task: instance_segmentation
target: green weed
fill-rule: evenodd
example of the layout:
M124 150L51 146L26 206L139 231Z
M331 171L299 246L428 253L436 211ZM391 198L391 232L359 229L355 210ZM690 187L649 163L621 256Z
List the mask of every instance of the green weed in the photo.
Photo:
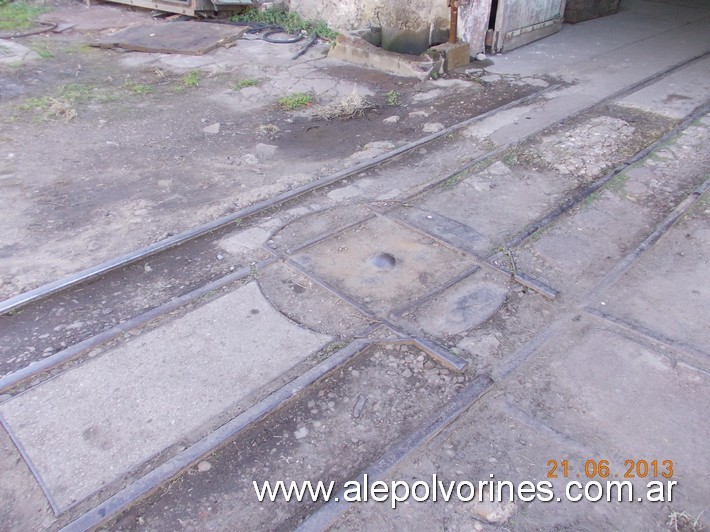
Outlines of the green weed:
M393 106L397 106L400 105L400 95L397 91L391 90L386 95L386 101L387 105Z
M308 106L312 105L313 101L313 96L310 94L301 92L287 95L279 99L279 105L283 108L287 110L296 110Z
M450 177L440 185L440 188L445 189L450 189L454 187L458 184L463 181L468 177L469 173L468 171L463 171L455 174Z
M154 92L154 88L150 85L137 83L132 81L127 81L121 86L125 89L137 95L146 95Z
M33 47L33 49L41 58L46 59L53 58L56 56L55 55L52 51L45 47L41 47L37 46L38 47Z
M250 79L245 79L234 83L233 88L235 91L240 90L244 88L257 86L261 83L258 79L248 78Z
M201 79L200 72L196 71L192 71L185 74L182 79L182 85L186 88L193 88L198 87Z
M0 0L0 31L17 31L27 29L32 27L37 17L47 9L41 7L36 7L24 1L9 2L8 0Z
M106 102L112 100L113 96L109 94L97 92L95 86L88 84L72 83L64 86L54 93L50 95L26 98L18 107L19 111L33 111L41 114L40 118L44 120L60 119L69 120L75 118L78 114L76 108L80 105L92 101Z
M322 21L316 21L306 20L296 13L272 8L261 10L253 8L231 18L233 21L244 22L251 22L261 24L278 26L284 29L288 34L297 34L303 32L309 34L316 33L319 37L332 40L336 38L337 32L328 27L326 23Z

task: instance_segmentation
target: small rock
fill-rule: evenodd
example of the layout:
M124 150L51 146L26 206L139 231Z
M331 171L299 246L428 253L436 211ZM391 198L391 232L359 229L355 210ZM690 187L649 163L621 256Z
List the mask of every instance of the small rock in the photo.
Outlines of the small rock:
M444 129L444 125L440 123L428 123L423 125L423 131L426 133L435 133L440 131Z
M473 508L474 514L479 517L490 523L501 524L507 521L516 511L516 507L515 503L505 502L507 503L490 502L486 500L480 502L475 502Z
M367 396L362 394L358 394L357 401L354 407L352 416L357 419L361 414L367 401Z
M395 124L400 122L401 121L401 117L397 115L393 115L383 120L384 124Z
M221 126L220 123L215 123L210 125L203 128L203 132L207 134L218 134Z
M261 160L265 160L273 158L275 156L279 146L259 143L254 148L256 154Z
M257 156L253 154L246 154L241 157L241 161L242 163L250 166L256 165L260 162Z
M477 61L485 61L487 58L486 54L481 52L482 53L478 53L475 58L476 58Z
M504 163L502 161L498 161L488 167L487 172L492 175L500 176L504 176L509 175L512 173L511 169Z
M501 80L502 79L500 75L494 74L488 74L490 75L483 76L479 78L482 82L487 83L493 83Z
M218 259L216 260L223 260L224 258L224 256L220 254L218 254L216 258Z
M484 357L489 357L496 353L500 345L500 342L495 335L490 334L482 337L468 337L463 339L457 346L461 350Z
M408 369L406 369L402 372L402 375L404 378L408 378L412 376L412 371Z
M422 111L415 111L409 113L409 117L414 118L425 118L429 116L428 112Z
M211 463L208 461L204 460L204 461L199 462L197 468L199 472L205 472L209 471L212 467Z
M309 433L308 429L305 427L301 427L301 428L294 432L294 437L298 440L304 439Z

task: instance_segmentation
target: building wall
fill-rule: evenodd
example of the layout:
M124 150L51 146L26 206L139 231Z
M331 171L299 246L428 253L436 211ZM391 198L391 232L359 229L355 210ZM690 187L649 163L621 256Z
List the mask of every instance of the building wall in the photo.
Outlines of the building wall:
M447 0L290 0L290 8L306 18L323 20L336 29L342 31L363 28L373 26L383 26L415 31L425 28L431 28L432 24L440 30L447 29L449 24L449 11Z

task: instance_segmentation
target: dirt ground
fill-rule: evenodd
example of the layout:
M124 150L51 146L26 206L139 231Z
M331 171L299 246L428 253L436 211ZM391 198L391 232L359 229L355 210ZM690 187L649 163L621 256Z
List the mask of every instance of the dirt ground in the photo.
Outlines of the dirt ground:
M28 60L1 66L0 135L0 173L4 187L0 208L7 215L0 231L0 297L6 298L216 218L422 137L426 124L437 130L539 90L544 81L504 79L488 83L464 72L425 84L335 62L319 61L329 49L323 42L295 61L290 57L301 45L278 45L251 38L239 39L233 47L219 49L202 57L97 49L88 45L114 30L117 24L170 24L152 20L148 11L103 5L87 8L65 1L42 17L52 21L75 24L71 29L15 40L33 52ZM320 118L323 109L338 104L355 93L370 102L363 116L350 120ZM314 103L304 110L289 111L279 108L278 99L292 92L310 92ZM401 118L396 124L383 122L392 115ZM185 83L186 75L194 75L194 83ZM245 79L257 86L239 86Z

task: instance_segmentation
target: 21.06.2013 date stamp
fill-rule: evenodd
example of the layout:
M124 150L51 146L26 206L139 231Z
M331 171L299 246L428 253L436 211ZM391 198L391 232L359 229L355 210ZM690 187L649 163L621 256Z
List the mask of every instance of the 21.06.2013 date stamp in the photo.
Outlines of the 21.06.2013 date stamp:
M547 461L548 470L547 479L566 478L619 478L630 479L635 478L662 477L670 480L674 473L672 460L647 460L643 459L635 460L629 459L624 461L623 468L614 472L607 459L595 460L591 459L577 463L571 463L567 459L559 461L552 459Z

